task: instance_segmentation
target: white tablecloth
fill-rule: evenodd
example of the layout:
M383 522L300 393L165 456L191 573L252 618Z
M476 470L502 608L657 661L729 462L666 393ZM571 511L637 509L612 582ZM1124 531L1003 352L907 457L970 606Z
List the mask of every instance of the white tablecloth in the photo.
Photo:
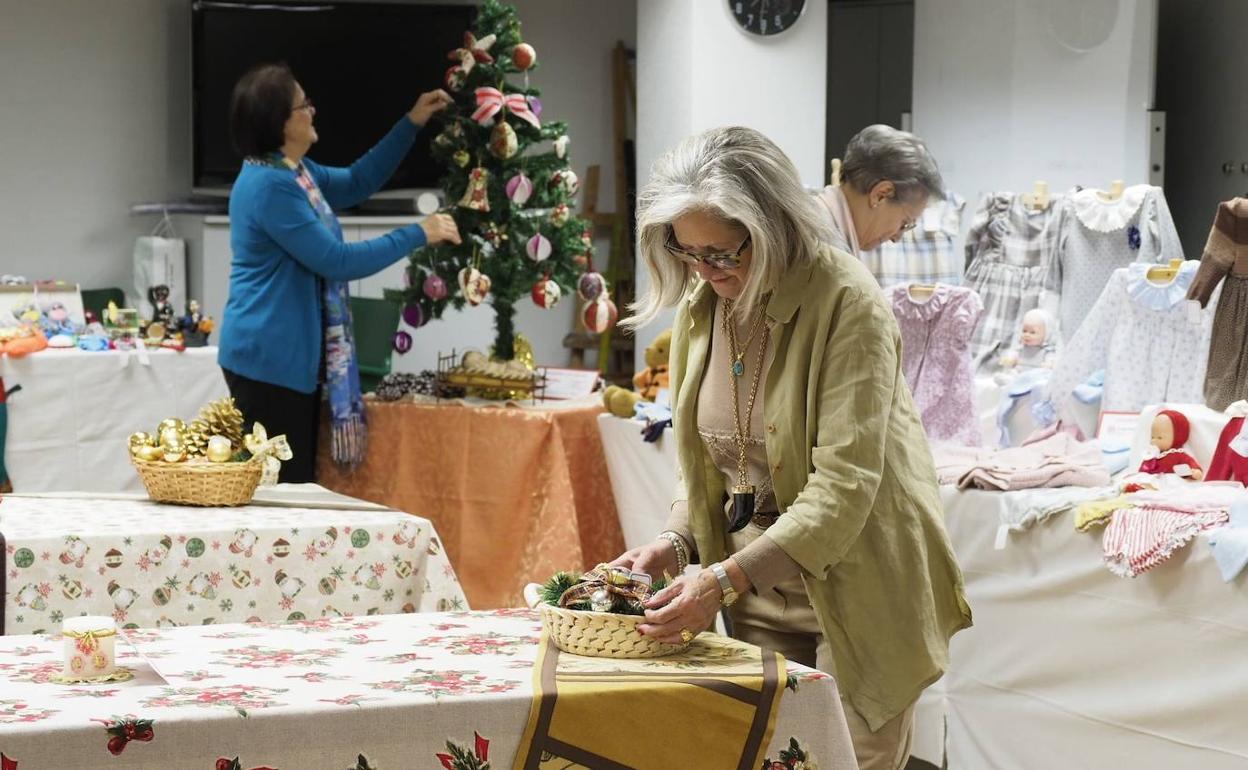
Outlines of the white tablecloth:
M262 501L238 508L199 508L156 504L144 499L80 495L69 497L8 495L0 503L0 564L4 569L0 631L9 634L55 632L64 618L80 615L111 615L122 626L161 627L253 621L280 622L314 618L466 609L464 594L433 526L428 520L330 493L313 485L280 485L261 494Z
M667 520L675 488L678 463L675 447L675 439L669 427L656 443L646 443L640 434L644 423L619 418L610 414L602 414L597 419L626 548L632 548L651 542L662 529Z
M67 491L142 491L142 485L128 460L126 438L135 431L153 431L162 419L174 416L190 420L205 403L229 394L216 358L216 347L204 347L178 352L163 350L148 352L146 366L135 351L90 353L77 350L47 350L22 358L0 357L0 374L7 387L22 386L8 401L8 428L5 461L15 492Z
M0 637L0 752L20 770L198 770L270 767L285 770L399 770L450 767L436 755L449 753L448 743L484 759L496 770L512 768L533 706L541 624L536 611L498 610L489 612L318 619L279 627L251 624L131 632L118 643L118 663L136 672L132 681L89 686L58 685L47 679L61 667L61 639L44 636ZM705 768L692 756L697 738L717 737L714 726L690 719L657 726L645 713L656 680L670 680L671 697L693 703L701 685L737 700L750 692L725 678L749 662L740 648L726 648L706 636L678 655L636 663L565 655L564 661L581 674L644 670L627 684L595 697L616 714L631 708L636 715L621 732L656 729L674 759L656 755L650 767ZM834 679L790 662L788 688L781 686L773 733L765 752L773 761L795 738L822 770L849 770L855 766Z
M963 570L975 625L953 638L950 670L940 685L925 693L917 724L916 756L939 764L940 717L946 714L948 766L952 770L991 768L1060 768L1074 770L1116 767L1217 770L1248 767L1248 732L1243 729L1248 706L1248 669L1242 662L1248 646L1248 582L1243 575L1230 585L1222 582L1204 535L1198 537L1166 563L1133 580L1114 576L1103 565L1100 534L1075 532L1071 514L1058 516L1010 538L1004 550L994 550L1002 493L943 490L948 531Z

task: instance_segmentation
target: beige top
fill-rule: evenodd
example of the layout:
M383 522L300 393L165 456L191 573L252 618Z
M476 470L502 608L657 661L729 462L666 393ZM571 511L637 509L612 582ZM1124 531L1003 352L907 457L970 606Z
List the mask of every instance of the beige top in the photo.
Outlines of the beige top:
M715 306L709 359L702 381L697 404L697 420L698 432L715 466L723 476L726 490L731 490L738 482L738 451L735 439L735 416L732 408L731 347L723 326L723 303L721 299ZM760 528L751 523L734 539L738 545L733 557L751 582L753 593L763 593L780 583L799 578L801 571L799 565L765 535L759 536ZM775 513L777 509L765 443L763 408L766 380L764 375L760 380L752 414L749 419L746 457L749 482L755 486L755 512ZM750 342L743 359L745 370L737 381L737 395L741 419L745 421L753 379L758 363L765 329L759 328ZM687 504L675 504L667 529L677 532L693 547L693 539L688 523ZM736 334L739 345L746 341L756 316L745 322L737 321ZM762 371L768 371L774 358L774 345L769 338ZM731 519L732 501L730 495L724 506L725 517ZM766 330L769 336L775 323L766 322Z

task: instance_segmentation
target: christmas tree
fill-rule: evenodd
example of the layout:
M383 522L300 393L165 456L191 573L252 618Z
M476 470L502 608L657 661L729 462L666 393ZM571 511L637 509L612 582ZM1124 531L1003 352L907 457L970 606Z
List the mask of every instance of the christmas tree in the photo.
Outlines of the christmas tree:
M477 306L489 300L496 314L495 356L506 361L514 357L514 317L517 303L527 296L541 307L550 308L574 286L586 304L582 312L588 329L601 333L616 321L616 311L601 275L592 271L592 226L570 212L580 183L569 165L569 139L565 122L543 121L539 90L529 85L529 74L537 65L537 51L523 40L515 9L496 0L485 0L478 13L474 30L465 33L463 46L447 54L453 64L445 74L445 86L456 102L441 114L442 128L432 143L433 157L448 168L441 184L462 238L462 244L444 243L413 252L402 297L404 321L417 328L449 307ZM397 333L394 346L402 352L412 342L405 332ZM522 85L508 80L519 75Z

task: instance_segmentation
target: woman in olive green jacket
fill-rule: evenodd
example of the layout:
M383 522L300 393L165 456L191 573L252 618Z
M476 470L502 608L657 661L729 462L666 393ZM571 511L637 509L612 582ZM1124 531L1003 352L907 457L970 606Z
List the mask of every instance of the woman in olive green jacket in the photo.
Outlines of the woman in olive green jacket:
M651 285L627 323L636 326L652 320L665 307L678 306L670 352L674 422L681 482L668 527L654 543L624 553L616 562L653 575L681 574L690 559L706 567L653 596L641 631L666 641L686 640L712 626L720 606L727 606L733 634L836 676L861 768L900 768L909 754L913 707L921 691L945 672L951 635L972 623L958 568L945 532L934 467L921 423L902 375L898 326L873 278L856 259L823 243L827 233L817 202L804 192L793 164L769 139L748 128L724 128L691 137L658 161L638 202L638 231ZM934 166L871 183L901 231L940 185Z

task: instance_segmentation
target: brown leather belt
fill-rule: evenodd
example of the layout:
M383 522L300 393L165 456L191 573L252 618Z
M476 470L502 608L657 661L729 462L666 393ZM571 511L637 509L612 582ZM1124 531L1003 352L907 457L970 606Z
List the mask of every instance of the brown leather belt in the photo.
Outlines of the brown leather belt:
M753 515L751 520L754 525L762 529L767 529L778 520L781 514L778 512L758 512Z

